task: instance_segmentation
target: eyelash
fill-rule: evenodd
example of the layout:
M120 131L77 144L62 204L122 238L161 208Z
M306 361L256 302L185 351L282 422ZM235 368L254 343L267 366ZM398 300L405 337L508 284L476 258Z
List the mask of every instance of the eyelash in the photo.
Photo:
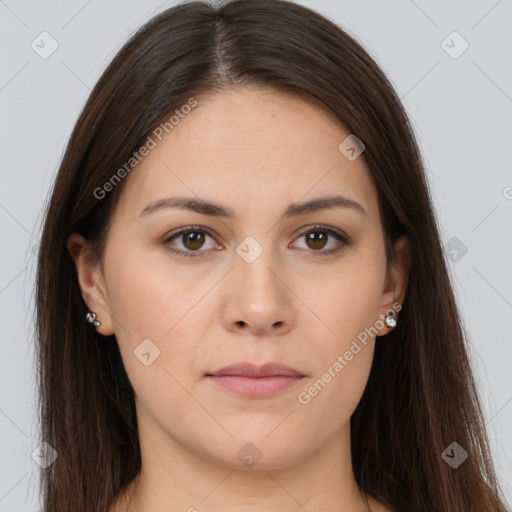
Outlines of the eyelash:
M325 257L334 255L350 244L349 239L343 234L337 230L321 225L314 225L301 232L297 238L299 238L311 232L318 231L322 231L332 236L342 243L334 248L326 251L318 250L319 251L311 250L311 251ZM213 238L209 231L199 226L188 226L171 234L162 241L165 249L170 252L185 257L201 257L203 256L199 253L208 252L199 250L195 251L184 251L169 247L168 244L175 239L184 233L191 232L197 233L198 232L204 233Z

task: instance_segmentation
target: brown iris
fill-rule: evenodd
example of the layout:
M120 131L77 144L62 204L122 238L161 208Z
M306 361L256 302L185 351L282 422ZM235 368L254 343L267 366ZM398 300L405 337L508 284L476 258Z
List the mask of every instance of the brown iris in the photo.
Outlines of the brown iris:
M316 245L310 248L316 249L322 249L325 245L327 238L327 236L325 232L316 230L317 231L313 231L306 233L307 241L312 243Z
M205 234L199 231L190 231L181 235L184 241L184 245L186 248L191 250L198 249L204 244L204 236Z

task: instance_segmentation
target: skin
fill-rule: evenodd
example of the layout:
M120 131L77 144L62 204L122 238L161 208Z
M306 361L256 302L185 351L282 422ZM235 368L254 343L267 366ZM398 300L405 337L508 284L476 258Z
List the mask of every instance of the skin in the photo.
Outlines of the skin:
M68 239L68 249L74 261L85 302L101 322L98 333L116 336L127 373L135 391L142 457L142 471L109 512L136 511L282 512L336 510L364 512L368 510L355 482L351 464L349 419L360 399L368 379L375 343L386 343L371 336L360 352L305 406L298 401L298 394L309 389L348 349L361 331L372 326L396 303L403 304L410 261L409 241L404 237L396 244L396 258L386 274L384 237L375 188L362 157L350 162L337 148L349 133L326 108L297 97L266 89L240 88L198 98L199 104L169 132L126 179L101 261L88 260L84 238L75 233ZM239 361L278 361L300 370L307 377L296 386L269 398L250 399L210 385L204 375ZM223 219L176 208L165 208L141 217L140 213L150 202L170 196L183 196L221 203L235 210L235 219ZM349 208L334 208L279 221L288 204L339 193L360 203L368 214ZM317 223L343 231L352 241L332 257L320 254L340 244L331 234L325 245L309 242L303 231ZM180 228L193 225L210 229L201 246L179 236L167 246L202 254L189 258L167 252L162 239ZM160 356L146 367L133 352L147 337L160 349ZM250 235L264 250L251 264L238 255L235 248ZM251 469L243 464L236 453L250 441L263 456ZM368 499L372 512L390 511L373 499ZM382 337L392 329L385 325L377 331Z

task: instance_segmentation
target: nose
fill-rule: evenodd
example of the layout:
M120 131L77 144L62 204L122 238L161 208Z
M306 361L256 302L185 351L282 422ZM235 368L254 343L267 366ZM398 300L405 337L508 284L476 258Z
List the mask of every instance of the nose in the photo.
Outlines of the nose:
M289 285L286 281L287 274L281 265L276 264L275 258L271 258L270 251L264 251L254 261L249 262L238 256L234 257L234 267L225 278L224 291L226 300L223 315L224 326L227 330L250 334L254 336L267 337L285 334L291 330L295 321L295 313L292 307L294 296Z

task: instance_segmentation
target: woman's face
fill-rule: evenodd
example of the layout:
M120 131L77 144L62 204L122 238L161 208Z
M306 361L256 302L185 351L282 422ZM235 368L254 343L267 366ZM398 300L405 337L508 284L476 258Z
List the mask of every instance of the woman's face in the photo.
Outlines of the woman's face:
M234 467L284 468L312 456L323 446L349 432L349 420L366 386L374 350L375 334L384 335L391 329L382 321L385 314L404 299L407 272L396 263L386 275L384 240L376 193L362 155L356 159L348 141L338 147L349 135L329 112L296 97L268 90L244 88L196 98L199 104L181 119L156 145L128 175L108 235L101 265L86 264L84 259L76 260L84 297L101 322L100 334L116 334L123 361L135 393L140 434L148 451L185 450L204 459ZM274 361L295 369L300 377L249 378L245 377L209 377L225 366L247 362L258 366ZM299 208L307 202L337 195L360 205L340 204L326 208ZM169 205L173 197L196 203L212 203L218 207L184 208ZM190 232L169 239L184 227Z

